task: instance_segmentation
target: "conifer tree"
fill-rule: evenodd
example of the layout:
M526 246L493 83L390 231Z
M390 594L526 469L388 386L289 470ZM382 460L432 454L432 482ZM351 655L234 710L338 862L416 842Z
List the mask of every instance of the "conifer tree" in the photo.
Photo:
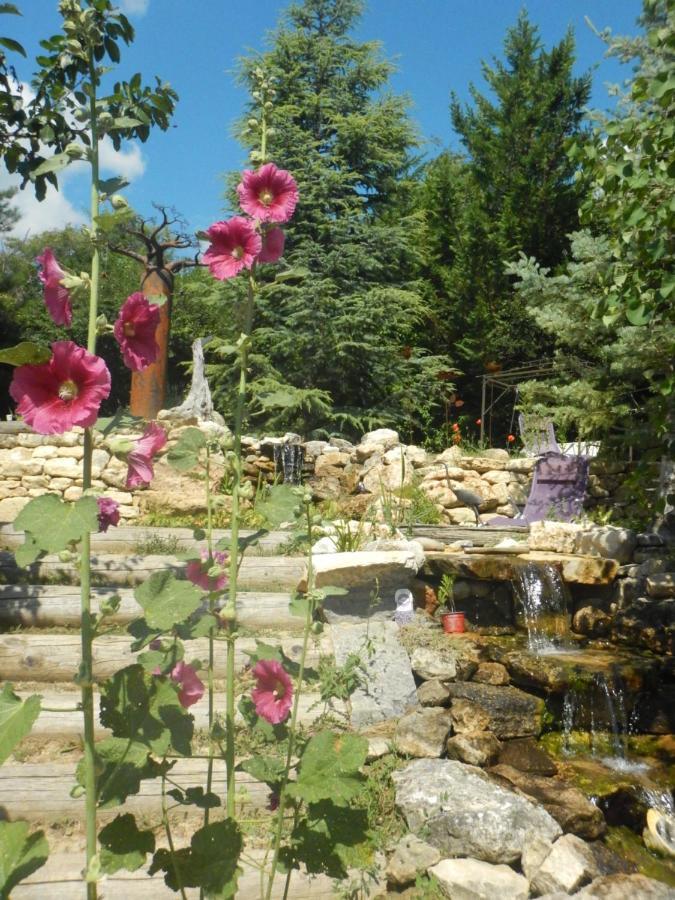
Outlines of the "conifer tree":
M243 60L242 76L254 99L241 127L242 141L256 147L258 122L251 116L259 102L261 80L274 85L267 156L296 177L301 198L286 237L286 260L293 272L285 282L263 286L254 328L254 407L268 426L312 432L340 431L353 435L381 424L403 427L407 435L430 416L438 383L433 375L445 363L414 348L428 321L420 284L412 279L419 259L419 226L416 218L401 211L410 189L416 137L407 113L407 100L386 90L392 69L375 42L356 42L350 34L362 11L362 0L306 0L289 8L267 51ZM212 371L218 383L223 371Z

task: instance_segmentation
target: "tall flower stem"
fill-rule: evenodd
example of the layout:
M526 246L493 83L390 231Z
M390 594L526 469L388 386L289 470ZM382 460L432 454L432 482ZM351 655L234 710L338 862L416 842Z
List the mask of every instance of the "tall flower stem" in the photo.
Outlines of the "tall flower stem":
M82 538L80 575L81 589L81 657L80 682L84 732L83 773L85 800L86 865L87 879L92 876L91 867L97 852L97 793L95 753L93 680L93 652L94 624L91 612L91 534L87 531ZM89 108L91 147L90 229L92 240L91 276L87 350L94 355L96 350L96 327L100 273L100 253L97 241L97 218L99 214L99 156L96 99L96 90L98 78L92 49L89 53L89 72L91 89L89 97ZM86 428L84 436L83 476L83 492L91 488L92 472L93 436L91 428ZM97 887L95 881L87 881L87 900L97 900Z
M312 547L313 542L311 505L308 501L305 506L307 525L307 533L309 546L308 557L307 590L307 600L302 649L300 658L289 730L288 745L283 778L279 791L279 797L273 844L273 857L265 896L265 900L270 900L279 860L286 802L286 790L288 785L292 760L295 749L300 696L302 691L304 671L311 630L314 605L314 577ZM287 878L284 897L287 893L290 882Z
M208 697L208 733L209 737L206 790L207 794L211 793L213 780L214 754L213 747L214 705L214 627L210 627L208 635L208 666L207 675ZM211 481L210 460L210 450L207 443L206 452L205 477L207 516L207 545L210 563L212 563L212 546L213 542ZM215 611L215 592L209 591L209 612L212 616ZM210 810L207 803L204 812L204 826L209 823Z
M223 616L228 625L226 667L226 741L225 746L227 801L227 816L233 818L235 814L235 674L236 606L239 555L239 515L242 467L241 462L241 441L246 399L246 391L249 345L250 334L252 330L256 284L253 269L249 276L242 334L240 340L240 358L239 385L235 410L233 453L233 472L229 574L229 591L228 600Z

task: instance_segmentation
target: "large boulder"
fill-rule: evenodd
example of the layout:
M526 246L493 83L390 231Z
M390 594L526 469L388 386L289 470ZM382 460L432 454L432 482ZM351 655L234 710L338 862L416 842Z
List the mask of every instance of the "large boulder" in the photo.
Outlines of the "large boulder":
M470 682L449 684L454 731L459 733L481 731L490 731L501 739L505 739L539 734L541 729L541 720L544 709L544 701L511 686L498 687L491 685Z
M535 895L559 892L573 894L600 874L591 848L577 836L570 834L565 834L554 843L550 850L536 870L528 873Z
M469 679L478 666L478 652L472 643L454 641L447 646L440 650L423 647L416 647L413 651L411 659L412 668L417 676L426 681L436 680L444 682Z
M453 760L418 759L392 775L396 791L396 804L413 832L423 832L427 841L449 856L470 856L492 863L516 863L520 858L528 832L538 833L545 839L552 841L562 833L559 825L546 811L526 798L495 784L482 770Z
M492 732L468 732L450 737L446 743L446 754L449 759L455 759L468 764L481 767L491 765L497 758L501 744Z
M499 779L500 783L511 786L541 804L560 825L566 831L589 840L594 840L605 834L606 824L602 812L577 788L560 778L539 776L522 772L508 765L500 764L490 769L490 775Z
M398 432L392 429L382 428L364 434L359 445L376 445L383 451L388 450L400 444L400 440Z
M573 896L582 900L588 900L593 897L599 900L641 900L675 900L675 890L662 882L639 874L627 875L620 874L597 878Z
M504 900L527 900L529 893L528 880L505 865L495 865L475 859L445 859L429 869L430 874L437 880L444 895L452 900L493 900L498 897Z

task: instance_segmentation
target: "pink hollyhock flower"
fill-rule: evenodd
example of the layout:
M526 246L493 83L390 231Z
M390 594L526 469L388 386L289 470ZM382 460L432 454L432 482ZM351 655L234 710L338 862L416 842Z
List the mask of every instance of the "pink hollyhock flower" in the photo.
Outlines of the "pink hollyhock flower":
M203 683L198 676L194 669L183 661L179 661L174 667L170 674L171 680L178 684L179 688L179 702L184 708L188 708L200 700L204 693L205 688Z
M155 334L160 318L160 307L149 303L146 297L140 291L130 295L122 306L114 326L114 335L120 346L125 365L133 371L139 371L144 369L156 360L159 348L155 339Z
M202 257L213 276L220 281L234 277L244 268L251 268L262 247L262 240L251 221L238 215L227 221L217 222L205 231L212 243Z
M120 520L119 504L115 500L105 497L97 497L99 531L106 532L110 526L117 526Z
M209 577L208 570L214 565L224 566L229 557L227 553L220 551L215 551L212 556L212 562L208 562L209 558L209 554L207 549L201 549L201 562L197 560L192 560L187 563L186 570L186 576L192 583L206 591L222 591L225 587L228 581L228 576L224 573L216 577Z
M110 374L104 361L71 341L59 341L52 344L52 357L47 363L35 365L29 364L15 368L9 391L11 396L17 403L17 411L36 432L42 434L59 434L69 430L74 426L91 427L96 421L101 402L109 396L111 384Z
M126 483L126 488L134 488L151 482L154 475L152 459L167 443L167 435L162 427L153 422L147 426L141 438L137 441L134 449L127 456L128 467Z
M251 696L255 706L257 714L272 724L279 724L288 718L292 704L293 688L290 678L279 662L272 660L261 660L254 667L252 671L257 680L257 685L252 691Z
M256 171L246 170L242 173L242 180L237 188L241 207L250 216L263 222L286 222L291 218L298 201L298 189L295 181L289 172L280 169L273 163L267 163Z
M262 249L258 257L258 261L262 263L274 263L278 261L283 254L285 241L285 236L282 228L274 227L264 235L262 241Z
M70 293L67 288L62 285L61 281L67 274L59 265L51 248L46 247L41 256L36 257L36 261L41 267L38 275L44 287L44 299L49 313L55 324L70 327L72 320L72 311Z

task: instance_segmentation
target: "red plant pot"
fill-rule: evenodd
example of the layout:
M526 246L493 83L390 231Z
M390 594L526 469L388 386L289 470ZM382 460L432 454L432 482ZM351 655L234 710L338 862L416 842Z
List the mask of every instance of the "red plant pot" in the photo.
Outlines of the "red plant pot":
M465 614L462 612L455 612L442 615L442 623L444 632L450 634L463 633L465 630Z

